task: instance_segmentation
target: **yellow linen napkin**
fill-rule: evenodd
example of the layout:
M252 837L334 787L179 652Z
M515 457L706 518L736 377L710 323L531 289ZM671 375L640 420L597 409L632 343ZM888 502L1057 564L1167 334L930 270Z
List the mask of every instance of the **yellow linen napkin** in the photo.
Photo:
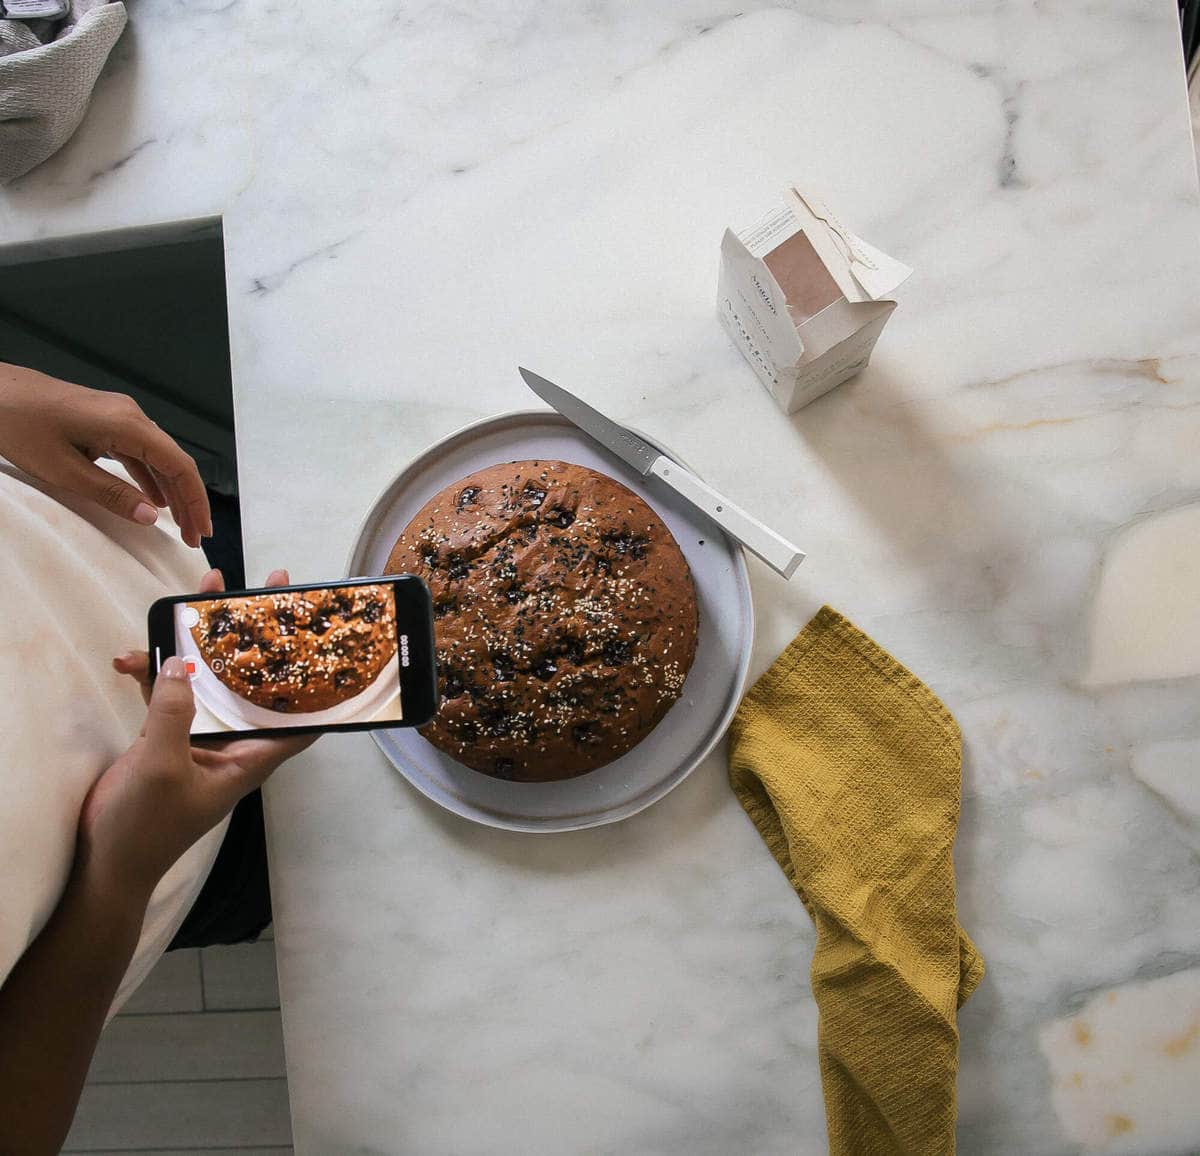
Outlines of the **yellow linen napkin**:
M810 978L819 1014L819 1052L831 1154L835 1156L940 1156L954 1151L958 1049L956 1011L983 979L984 961L957 922L952 852L959 812L961 741L955 720L932 691L844 618L826 605L747 694L731 726L730 784L808 910L818 930Z

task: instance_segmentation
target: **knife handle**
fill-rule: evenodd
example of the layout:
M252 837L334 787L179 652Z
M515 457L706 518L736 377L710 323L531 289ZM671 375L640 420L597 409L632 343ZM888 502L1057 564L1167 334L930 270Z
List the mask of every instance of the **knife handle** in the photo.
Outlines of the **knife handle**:
M789 579L805 556L803 552L706 484L689 471L664 456L657 458L649 471L703 512L723 529L785 578Z

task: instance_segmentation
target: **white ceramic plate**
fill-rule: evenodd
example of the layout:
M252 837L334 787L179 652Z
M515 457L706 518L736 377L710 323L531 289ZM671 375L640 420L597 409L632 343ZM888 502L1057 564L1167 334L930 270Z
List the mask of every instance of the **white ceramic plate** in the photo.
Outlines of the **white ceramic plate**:
M590 467L617 479L644 498L668 525L691 567L699 602L699 639L695 660L680 698L650 735L616 761L579 777L551 783L507 782L473 771L432 746L415 729L399 728L372 731L372 736L393 765L418 790L453 813L490 826L525 832L574 830L613 822L637 813L663 797L697 766L727 728L744 689L753 637L753 612L748 575L740 546L672 492L637 474L556 413L534 410L492 418L463 429L431 447L403 470L378 498L364 522L349 558L349 576L382 576L391 549L408 523L431 496L467 475L497 463L521 460L560 460Z

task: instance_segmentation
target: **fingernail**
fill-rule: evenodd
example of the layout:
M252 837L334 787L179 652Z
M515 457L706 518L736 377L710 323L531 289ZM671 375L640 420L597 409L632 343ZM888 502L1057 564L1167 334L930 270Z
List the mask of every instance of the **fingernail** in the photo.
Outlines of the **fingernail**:
M133 662L136 657L133 652L127 651L115 658L113 662L118 662L126 664Z
M210 519L206 524L206 529L204 533L204 537L211 538L214 532L212 523Z
M143 502L138 505L133 514L134 521L142 525L149 526L155 524L158 516L158 512L154 506L145 502Z
M165 677L179 680L186 679L187 675L186 667L182 659L176 656L170 656L162 665L159 673Z

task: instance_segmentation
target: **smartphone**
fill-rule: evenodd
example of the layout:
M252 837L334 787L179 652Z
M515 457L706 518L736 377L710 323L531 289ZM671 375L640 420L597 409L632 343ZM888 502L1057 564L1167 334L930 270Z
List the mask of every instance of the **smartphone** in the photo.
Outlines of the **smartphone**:
M238 733L261 734L363 730L382 727L419 726L434 716L437 698L432 602L428 587L419 576L401 575L314 584L163 598L152 604L148 617L150 669L153 678L172 654L185 661L197 706L192 737Z

